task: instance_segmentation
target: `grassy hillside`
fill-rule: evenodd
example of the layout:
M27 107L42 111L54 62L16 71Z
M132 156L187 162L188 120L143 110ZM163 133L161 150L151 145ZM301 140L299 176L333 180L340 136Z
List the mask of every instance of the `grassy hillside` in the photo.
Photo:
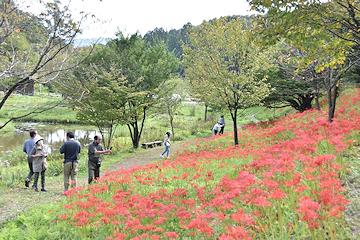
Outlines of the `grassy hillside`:
M348 179L356 179L356 172L351 171L358 163L355 152L360 144L360 89L349 89L341 95L337 107L336 119L331 124L326 121L327 115L325 110L319 111L313 110L285 116L281 119L244 126L239 132L239 146L233 146L233 133L196 140L196 144L184 144L183 149L169 159L155 161L143 166L135 166L131 168L107 173L95 184L82 188L73 189L67 192L67 198L51 205L38 207L3 226L0 239L17 239L25 236L30 239L347 239L356 238L352 224L345 216L345 209L359 210L349 201L351 197L347 193L347 188L352 186Z

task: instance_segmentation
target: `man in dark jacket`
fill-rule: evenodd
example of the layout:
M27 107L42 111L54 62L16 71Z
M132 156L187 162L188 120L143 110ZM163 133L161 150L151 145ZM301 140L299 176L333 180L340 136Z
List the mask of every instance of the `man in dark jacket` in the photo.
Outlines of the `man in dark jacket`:
M34 145L35 144L34 139L37 133L35 130L31 130L30 133L30 138L25 141L23 147L23 153L24 151L27 155L27 159L29 168L30 171L29 171L28 175L25 180L25 186L28 187L29 187L29 184L34 173L33 170L32 163L32 159L30 156L31 151ZM34 185L33 187L35 187Z
M102 135L98 134L94 136L94 140L88 147L88 158L89 156L88 165L88 172L89 176L88 181L89 185L93 180L94 179L98 179L100 176L100 167L101 165L100 154L108 155L113 151L109 150L104 150L100 143L101 143L102 139Z
M60 149L60 153L64 154L64 192L66 192L69 188L69 180L70 176L71 176L72 183L71 181L71 187L76 187L77 182L78 162L78 158L79 154L81 151L81 146L79 142L74 139L74 133L68 131L67 136L67 140L62 146Z

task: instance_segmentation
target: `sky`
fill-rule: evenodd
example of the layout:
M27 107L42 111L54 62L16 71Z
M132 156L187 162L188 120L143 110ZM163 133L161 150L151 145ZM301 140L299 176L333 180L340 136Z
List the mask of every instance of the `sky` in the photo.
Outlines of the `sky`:
M147 32L157 28L162 28L166 31L173 29L180 29L189 22L195 26L201 24L204 20L208 20L224 16L241 15L248 15L254 13L249 11L249 6L246 0L184 0L180 1L168 0L79 0L71 0L69 5L75 17L77 12L82 11L90 13L100 20L97 24L88 22L83 25L84 30L82 35L78 38L110 38L115 37L115 31L120 30L127 36L139 32L143 37ZM64 3L70 0L62 0Z

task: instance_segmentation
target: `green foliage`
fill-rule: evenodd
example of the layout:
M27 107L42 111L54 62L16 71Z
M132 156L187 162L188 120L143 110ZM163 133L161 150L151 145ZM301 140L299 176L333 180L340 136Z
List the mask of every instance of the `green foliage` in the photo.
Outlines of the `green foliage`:
M184 52L184 57L183 64L186 68L185 72L190 83L193 95L200 100L209 104L226 108L231 113L234 123L236 122L236 117L238 109L244 109L262 104L263 99L269 94L269 84L266 83L266 76L260 79L258 77L258 71L268 69L271 65L269 58L269 52L261 48L256 41L249 38L247 31L243 30L243 21L240 19L233 19L221 18L209 22L205 22L197 28L192 29L189 36L189 44L183 46ZM236 125L234 124L234 135L235 144L237 144L237 132Z
M249 1L253 9L267 13L258 17L259 24L257 25L256 34L260 34L261 38L265 42L273 44L280 40L297 49L300 53L291 60L297 64L298 71L302 71L304 68L313 67L315 75L318 74L323 75L315 80L323 82L323 86L327 93L329 110L328 121L332 122L335 114L336 100L339 90L342 76L354 63L346 62L346 58L354 44L359 46L358 20L360 15L360 9L353 7L359 5L359 1L355 0L350 3L346 1L330 1L325 4L321 1L275 1L271 2L267 1ZM318 92L318 88L313 90Z
M82 101L78 104L79 112L78 118L97 126L101 133L108 132L108 140L106 147L110 146L112 137L116 127L119 124L126 124L129 128L134 148L138 147L148 110L159 100L159 87L170 77L171 73L176 70L178 62L175 56L167 50L166 46L163 42L152 45L145 42L136 34L129 37L124 37L120 31L117 35L119 37L108 42L106 47L99 49L100 51L95 54L79 69L73 74L85 83L89 91Z
M268 53L259 48L256 43L248 38L247 33L243 30L241 21L237 20L228 21L224 18L210 22L205 22L198 28L191 31L190 37L190 44L184 46L185 55L183 64L187 67L186 72L187 76L191 82L192 89L200 99L215 105L226 106L229 110L234 109L242 109L260 104L261 100L267 95L269 86L265 83L266 77L258 79L255 74L261 69L265 69L269 66Z

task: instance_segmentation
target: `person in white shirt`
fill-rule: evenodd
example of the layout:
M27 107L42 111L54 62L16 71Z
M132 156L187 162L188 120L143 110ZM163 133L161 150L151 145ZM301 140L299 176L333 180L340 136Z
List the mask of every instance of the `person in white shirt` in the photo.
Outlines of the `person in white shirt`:
M221 124L219 123L221 122L217 122L214 126L212 130L213 131L213 135L216 135L223 125Z
M171 144L170 140L170 136L172 133L170 130L166 132L164 139L165 151L159 156L162 158L164 158L164 154L167 153L167 157L169 157L170 148Z

